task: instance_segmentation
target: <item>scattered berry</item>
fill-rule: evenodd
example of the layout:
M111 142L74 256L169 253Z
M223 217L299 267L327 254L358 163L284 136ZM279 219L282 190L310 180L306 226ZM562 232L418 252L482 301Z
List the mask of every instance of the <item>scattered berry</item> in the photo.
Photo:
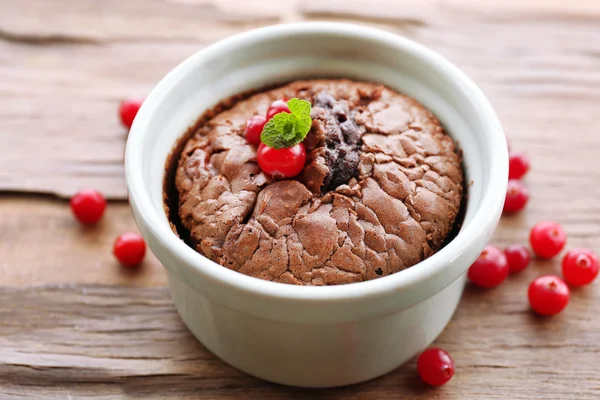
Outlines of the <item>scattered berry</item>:
M144 258L146 250L145 241L140 234L132 232L121 234L115 241L113 247L113 253L122 265L129 267L134 267L140 264Z
M431 348L424 351L419 357L417 363L417 370L422 380L426 383L433 386L441 386L448 382L452 377L455 371L455 366L453 360L447 352L438 348Z
M597 255L592 250L583 248L571 249L566 253L562 261L562 272L565 279L569 284L576 286L582 286L591 283L597 276L599 272L599 261Z
M267 111L266 118L268 120L269 120L275 115L282 112L291 113L291 112L289 108L285 99L280 99L282 100L277 100L271 104L271 105Z
M306 152L303 144L300 143L290 148L275 149L267 146L262 143L258 146L257 155L257 160L260 167L264 172L276 178L290 178L296 176L303 170L306 159Z
M530 165L529 160L525 153L520 152L516 152L509 155L509 179L521 179L528 172Z
M512 179L508 181L507 191L504 206L503 213L514 213L522 210L526 205L529 199L529 193L527 189L521 181Z
M93 224L99 221L103 215L106 207L106 201L101 193L93 189L86 189L79 192L71 198L70 203L71 210L78 221L84 224Z
M139 109L143 103L143 99L127 99L122 101L121 102L119 108L119 114L122 124L128 129L130 129L137 114Z
M517 244L513 244L508 246L504 249L504 253L508 263L509 267L511 273L517 273L522 271L529 265L531 258L531 254L527 247L523 245Z
M264 116L260 115L255 115L247 121L245 136L247 140L250 144L257 145L257 147L260 143L260 137L265 124L266 124L267 120Z
M551 316L559 313L566 307L569 301L570 293L569 288L563 280L555 276L546 275L536 278L530 285L528 291L528 296L531 307L535 312L545 316Z
M471 266L468 271L468 278L476 285L485 288L491 288L499 285L509 276L509 268L507 260L503 252L494 246L488 245Z
M565 245L567 240L566 233L560 224L548 221L544 221L537 224L533 227L530 233L530 243L533 251L538 257L548 259L558 255Z

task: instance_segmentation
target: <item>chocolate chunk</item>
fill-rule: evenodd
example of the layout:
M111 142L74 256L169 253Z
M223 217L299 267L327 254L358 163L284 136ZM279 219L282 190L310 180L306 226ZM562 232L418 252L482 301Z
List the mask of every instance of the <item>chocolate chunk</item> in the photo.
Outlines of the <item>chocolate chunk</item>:
M325 138L325 157L326 165L329 171L320 189L321 195L346 183L351 179L358 177L358 169L361 131L352 116L347 102L343 100L337 100L329 93L323 91L315 94L315 105L323 109L319 116L323 121L325 126L324 134Z

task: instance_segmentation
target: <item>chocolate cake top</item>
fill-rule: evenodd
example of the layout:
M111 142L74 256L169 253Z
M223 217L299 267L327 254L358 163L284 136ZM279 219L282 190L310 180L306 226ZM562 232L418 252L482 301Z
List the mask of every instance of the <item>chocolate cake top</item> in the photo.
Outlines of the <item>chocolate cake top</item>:
M440 249L455 224L463 195L463 175L460 158L453 142L433 115L415 100L378 84L339 80L297 81L279 88L256 94L219 113L200 127L187 141L179 158L174 183L179 196L178 213L182 227L189 231L190 241L200 253L223 266L254 277L279 282L304 285L330 285L364 281L391 274L416 264ZM291 180L275 181L261 171L256 162L256 148L244 139L245 120L256 114L264 114L274 100L294 97L310 101L312 105L312 128L304 142L307 154L306 165L301 175Z

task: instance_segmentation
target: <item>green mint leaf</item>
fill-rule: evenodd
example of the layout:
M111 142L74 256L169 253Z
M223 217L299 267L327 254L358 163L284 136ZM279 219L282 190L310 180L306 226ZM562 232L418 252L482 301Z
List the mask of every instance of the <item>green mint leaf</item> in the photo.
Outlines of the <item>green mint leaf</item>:
M261 134L261 141L267 146L278 149L286 147L291 147L287 145L294 140L296 135L295 129L294 116L290 114L282 112L282 113L277 114L266 123Z
M304 100L300 100L296 98L291 98L287 103L288 107L293 115L299 118L306 117L310 117L311 105L308 101Z
M279 113L282 114L278 118L274 119L275 126L280 133L284 140L287 142L294 139L296 135L296 129L295 122L296 124L295 118L291 115L287 113Z
M261 141L266 145L273 148L285 148L292 147L302 142L310 130L312 124L312 120L310 116L311 109L311 105L308 101L291 98L287 104L292 114L283 112L277 114L270 120L265 125L261 134Z
M312 125L312 120L310 116L306 116L299 119L296 123L296 130L300 135L301 137L298 143L304 140L304 139L310 130Z

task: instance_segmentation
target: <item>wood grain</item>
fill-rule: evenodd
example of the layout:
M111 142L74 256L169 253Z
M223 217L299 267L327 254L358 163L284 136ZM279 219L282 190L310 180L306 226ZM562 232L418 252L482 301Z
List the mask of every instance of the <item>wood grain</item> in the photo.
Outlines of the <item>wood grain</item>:
M55 194L67 198L83 187L95 187L110 198L126 199L123 166L126 131L118 122L117 109L120 100L129 96L142 97L172 68L199 49L216 40L241 30L277 21L268 11L239 14L235 10L221 11L210 4L172 3L158 0L124 1L65 1L30 0L25 13L21 1L0 0L0 85L0 189Z
M600 9L597 2L551 3L547 6L537 0L519 8L514 3L495 1L482 7L472 0L445 2L441 5L431 0L420 2L378 0L368 3L337 0L280 3L275 0L261 0L261 6L235 7L240 2L216 1L170 2L133 0L104 2L98 19L98 2L66 0L49 3L44 0L29 0L28 13L20 13L20 0L0 1L0 76L1 131L0 142L0 189L70 196L81 187L94 186L111 198L126 198L122 164L126 133L115 116L119 100L128 96L144 96L165 73L195 51L218 39L242 30L275 22L302 19L332 19L365 23L400 33L424 43L456 63L476 80L492 100L510 137L515 138L539 159L536 164L553 168L543 175L550 180L559 173L582 182L581 165L551 162L558 157L565 158L565 147L551 145L570 132L573 145L569 152L577 151L582 163L593 162L600 143L594 124L595 103L600 97ZM44 25L35 22L47 14Z
M137 231L128 205L123 203L110 203L101 222L93 227L83 227L76 222L66 201L31 196L21 197L0 195L0 286L33 286L47 284L79 283L84 284L105 284L152 287L166 285L166 276L162 267L153 255L149 254L139 269L124 272L112 254L112 245L118 235L128 231Z
M592 319L600 310L598 294L591 291L578 291L568 312L552 320L534 317L529 313L523 298L525 279L519 278L508 283L503 289L491 293L469 288L455 317L436 343L452 353L457 363L458 375L446 386L438 390L428 389L416 379L414 363L410 363L383 377L364 384L329 390L299 390L261 382L223 364L193 339L180 321L165 289L126 288L98 286L73 287L69 286L0 290L0 382L3 398L74 398L99 399L112 398L177 399L358 399L464 399L597 399L600 393L596 364L600 346L597 342L597 332L589 329ZM503 331L490 335L490 328Z
M126 134L115 116L120 98L144 95L171 68L198 49L236 32L273 23L303 20L331 20L357 22L404 34L440 52L472 76L493 102L514 149L528 152L534 167L525 181L533 196L525 214L503 218L493 241L500 246L526 241L529 226L548 218L563 223L569 235L569 245L600 249L600 190L597 164L600 142L596 120L600 91L600 2L589 0L492 0L484 2L475 0L305 0L301 1L175 0L0 0L0 279L0 399L328 399L447 399L451 400L510 399L600 399L600 379L597 375L600 283L575 291L566 313L551 319L537 318L527 310L526 286L537 275L559 272L559 260L538 262L494 291L480 291L469 286L455 316L436 344L451 352L457 364L457 375L447 386L433 391L418 383L413 362L380 379L347 388L316 391L290 389L253 379L220 362L191 337L177 316L168 295L164 270L151 254L137 273L125 273L112 258L111 245L117 234L136 229L126 202L122 163ZM97 187L111 199L104 219L98 227L84 229L74 222L64 198L83 187Z

